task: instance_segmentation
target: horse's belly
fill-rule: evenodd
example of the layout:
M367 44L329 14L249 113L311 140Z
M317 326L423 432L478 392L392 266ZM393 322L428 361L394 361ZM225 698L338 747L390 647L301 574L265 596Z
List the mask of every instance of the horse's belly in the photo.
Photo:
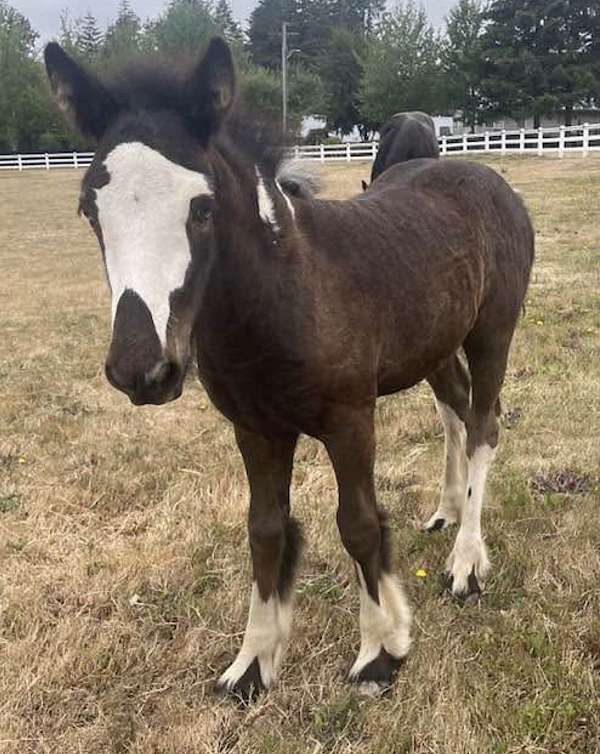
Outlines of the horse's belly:
M477 306L474 299L470 305L465 305L461 311L439 311L428 320L419 317L397 323L396 332L391 334L382 350L378 366L378 394L383 395L410 388L430 375L448 358L460 348L472 328L477 316Z

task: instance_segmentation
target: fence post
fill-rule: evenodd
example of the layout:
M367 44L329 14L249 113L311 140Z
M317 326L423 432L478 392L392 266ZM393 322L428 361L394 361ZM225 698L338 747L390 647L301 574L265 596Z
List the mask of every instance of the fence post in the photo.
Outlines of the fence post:
M441 140L441 154L446 156L447 152L447 141L446 134L443 134Z
M322 144L320 144L320 159L321 163L324 163L325 161L325 152L324 145Z
M525 129L521 127L520 131L519 144L519 151L524 153L525 149Z
M484 151L486 152L490 151L490 142L489 133L487 130L484 134Z
M565 127L560 125L559 130L559 157L563 158L565 147Z
M373 140L371 147L372 145L372 159L375 160L377 153L377 143L374 141Z
M22 161L22 157L21 154L18 154L17 156L17 160L18 170L21 172L23 169Z
M300 158L300 152L299 147L300 146L296 145L294 147L294 159L296 159L296 160Z
M582 146L583 150L583 155L586 156L589 154L589 123L585 123L583 127L583 142Z
M506 154L506 130L502 128L501 135L501 152L502 154Z
M543 156L544 147L543 146L543 140L544 132L542 126L538 127L538 131L537 152L538 156Z
M74 168L76 169L79 167L78 162L78 158L77 153L75 150L73 153L73 160Z
M49 157L48 153L45 153L44 156L45 166L46 170L49 170L50 168L50 164Z
M349 142L347 142L346 145L346 161L349 162L351 161L351 146Z
M467 151L468 153L468 137L466 133L463 134L462 145L462 152L466 153Z

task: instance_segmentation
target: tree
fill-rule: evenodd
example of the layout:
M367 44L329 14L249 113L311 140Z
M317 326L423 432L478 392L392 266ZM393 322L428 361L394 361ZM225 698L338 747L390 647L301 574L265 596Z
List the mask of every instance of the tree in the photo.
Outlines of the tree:
M75 46L82 59L89 62L95 60L98 56L102 47L103 39L103 35L93 14L88 10L85 16L77 21L75 40Z
M481 118L482 104L481 87L481 69L482 37L484 21L481 0L459 0L456 6L450 10L447 20L446 39L442 54L442 63L445 75L445 87L448 107L462 110L464 124L468 124L472 132Z
M396 112L417 109L433 112L439 111L442 96L440 61L441 45L440 40L429 23L424 10L410 2L398 5L395 11L384 15L375 35L368 41L363 61L364 72L359 89L360 114L362 118L380 125Z
M518 120L534 115L534 128L539 126L541 115L564 108L566 124L570 123L573 107L597 95L598 90L595 72L598 64L597 40L600 33L600 10L597 3L586 0L494 0L486 15L488 22L483 39L483 74L482 87L490 113L509 115Z
M293 47L297 47L299 39L299 22L298 5L296 0L260 0L250 16L248 30L248 47L253 63L273 70L279 68L281 64L281 52L282 24L286 22L291 25Z
M153 51L159 51L167 55L176 56L184 54L195 56L205 47L211 37L219 33L219 29L215 20L209 0L171 0L165 12L154 21L148 24L145 31L146 38L145 47Z
M224 37L230 45L243 43L243 34L239 24L234 19L228 0L219 0L215 8L214 15L215 22Z
M282 85L280 73L250 63L243 72L240 78L240 88L243 102L267 122L279 124L282 118ZM313 73L298 66L290 71L288 93L288 132L298 135L303 117L308 114L319 114L322 108L323 94L320 79Z
M363 69L361 57L365 43L349 30L342 28L333 31L330 45L327 53L320 57L318 71L323 83L325 93L323 113L327 120L327 128L347 135L358 124L364 139L371 128L369 123L364 123L359 111L358 95Z
M105 36L102 52L103 57L113 62L117 59L124 59L139 51L141 46L142 26L140 19L133 10L128 0L121 0L116 20L108 26Z
M36 147L39 137L47 127L49 121L47 104L44 99L43 83L40 69L34 58L37 35L26 18L4 0L0 0L0 104L0 151L30 150Z

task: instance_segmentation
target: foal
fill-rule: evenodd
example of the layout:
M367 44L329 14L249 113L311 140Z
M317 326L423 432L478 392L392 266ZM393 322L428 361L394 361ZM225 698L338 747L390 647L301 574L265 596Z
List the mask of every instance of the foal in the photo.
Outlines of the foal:
M417 160L387 169L368 192L348 201L319 201L301 191L284 192L278 158L255 137L252 125L234 118L234 69L227 44L214 38L200 62L184 77L156 68L144 73L132 71L116 85L103 84L52 43L45 49L46 67L60 106L83 133L98 141L95 157L83 180L79 205L98 237L112 293L112 340L106 361L106 377L135 404L159 404L179 397L192 347L197 357L200 379L217 408L232 421L250 485L249 537L254 578L247 626L240 652L218 683L229 692L245 696L274 682L291 627L292 587L300 541L298 526L290 516L289 490L295 446L301 432L322 440L332 461L339 490L337 520L342 541L354 562L360 593L360 650L349 676L378 689L388 686L409 645L410 611L400 586L390 571L385 524L376 502L374 478L374 409L377 396L403 390L426 378L433 389L446 435L446 467L441 502L426 527L436 529L461 522L447 566L456 597L477 593L489 567L479 523L486 477L498 439L498 402L511 341L526 291L533 257L533 231L522 203L500 176L487 167L460 161ZM463 348L471 376L456 353Z
M397 163L420 158L439 158L439 147L433 119L425 113L416 111L396 114L381 128L379 149L372 167L371 178L371 183L388 168Z

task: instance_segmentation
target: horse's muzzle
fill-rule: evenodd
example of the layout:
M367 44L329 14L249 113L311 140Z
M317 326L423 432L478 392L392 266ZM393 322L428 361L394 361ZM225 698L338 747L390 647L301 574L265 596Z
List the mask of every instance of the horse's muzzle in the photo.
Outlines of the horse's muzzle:
M149 404L160 405L179 398L182 392L182 388L186 370L173 361L162 359L143 373L128 377L119 371L118 366L107 362L105 370L108 381L116 388L126 394L134 405L142 405Z

